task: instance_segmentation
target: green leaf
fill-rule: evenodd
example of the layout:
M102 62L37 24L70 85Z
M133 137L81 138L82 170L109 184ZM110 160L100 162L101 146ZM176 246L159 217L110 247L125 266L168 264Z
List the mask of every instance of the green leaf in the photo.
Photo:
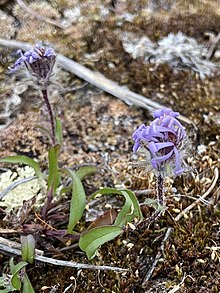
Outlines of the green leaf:
M39 163L38 163L32 159L26 156L22 155L15 155L17 156L13 156L5 157L0 159L0 163L4 163L23 164L27 165L33 168L37 177L41 179L45 178L44 177L42 173L40 168Z
M70 205L70 211L68 227L68 233L72 233L73 230L75 226L81 218L83 214L86 204L86 197L84 189L80 179L74 171L68 170L70 175L71 175L73 184L72 185L72 195Z
M15 289L20 290L21 288L21 283L20 279L18 275L19 273L28 263L24 261L19 262L17 265L14 265L13 258L11 258L9 264L10 262L10 269L13 276L11 281L12 285Z
M126 224L128 222L130 222L134 220L134 218L137 218L138 220L142 220L143 218L140 208L139 202L138 201L135 195L132 191L128 190L121 190L121 194L125 197L125 203L122 209L119 213L116 219L114 224L117 225L122 226Z
M92 198L99 194L102 195L111 194L115 194L124 196L125 200L125 203L118 215L114 223L114 225L122 227L123 226L128 222L130 222L136 218L141 221L143 218L138 201L135 195L132 191L128 190L119 190L112 188L104 188L94 193L91 197Z
M35 293L35 292L29 279L26 273L25 272L23 279L23 288L22 292L25 293Z
M84 166L80 168L76 171L77 176L81 179L79 180L83 180L85 177L96 173L98 169L96 168L98 167L94 166L90 165L92 166Z
M76 173L80 180L82 180L87 176L91 175L97 172L97 170L98 170L96 166L84 166L80 168L76 171ZM72 183L67 186L62 188L60 192L60 194L67 193L72 189ZM69 175L69 172L67 170L63 169L59 170L65 173L67 172Z
M52 194L54 195L56 191L56 190L60 184L60 176L58 162L58 156L60 148L59 144L55 146L50 148L49 153L49 167L48 186L48 190L51 190L52 188Z
M35 250L35 241L34 237L30 234L26 236L21 236L21 243L22 257L23 261L26 261L32 264L34 262Z
M83 234L80 238L79 245L80 249L86 252L88 259L90 260L95 257L98 248L105 243L115 238L120 235L123 231L121 227L115 226L102 226L104 227L100 227L94 228Z
M120 226L120 227L124 226L127 222L131 222L134 218L135 217L134 210L134 205L131 199L128 194L124 191L121 191L123 195L125 198L125 203L118 215L116 219L114 224Z
M55 123L55 136L56 140L59 145L62 145L63 138L62 133L62 125L61 120L60 118L56 116Z

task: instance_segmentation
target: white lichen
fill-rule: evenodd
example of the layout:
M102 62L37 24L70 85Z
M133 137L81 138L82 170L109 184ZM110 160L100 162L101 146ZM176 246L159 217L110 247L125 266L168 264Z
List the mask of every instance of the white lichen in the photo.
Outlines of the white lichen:
M149 38L145 36L140 39L135 38L131 33L127 33L122 36L122 41L124 49L126 52L131 54L134 59L139 57L143 57L145 62L154 64L157 66L160 64L168 64L175 70L191 69L199 74L200 78L204 79L205 77L214 75L215 71L219 69L218 65L210 61L205 58L207 53L204 45L198 44L196 40L192 38L187 36L180 32L176 34L171 33L167 36L163 38L157 43L152 42Z
M46 194L46 182L42 181L37 178L32 180L18 185L14 188L7 192L4 196L0 201L0 206L4 208L6 212L16 211L23 206L23 202L28 200L36 196L36 201L35 205L39 205L42 200ZM11 170L5 172L0 175L0 194L5 191L8 187L17 182L23 179L35 176L35 172L34 169L28 166L24 166L26 167L17 168L16 172L12 172Z

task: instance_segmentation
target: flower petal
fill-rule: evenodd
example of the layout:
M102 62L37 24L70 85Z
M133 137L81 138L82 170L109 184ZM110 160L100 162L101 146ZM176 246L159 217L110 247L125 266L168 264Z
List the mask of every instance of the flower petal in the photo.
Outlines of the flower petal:
M164 162L171 158L171 157L173 154L173 150L171 150L168 154L161 156L156 157L151 160L153 166L157 166L156 170L157 168L158 170L159 165Z

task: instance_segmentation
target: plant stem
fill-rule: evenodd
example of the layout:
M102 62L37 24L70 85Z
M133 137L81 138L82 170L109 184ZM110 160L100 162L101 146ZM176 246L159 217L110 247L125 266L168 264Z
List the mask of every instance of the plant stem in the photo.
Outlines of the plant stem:
M157 198L158 203L160 206L164 206L164 179L160 172L159 175L157 177L157 186L156 184ZM160 217L163 211L159 209L160 210L156 210L150 217L143 221L138 225L138 228L142 229L145 225L145 227L147 226L148 227Z
M158 177L157 178L157 199L159 204L163 206L164 204L164 180L161 174L159 173Z
M56 143L55 128L55 124L54 120L55 121L54 117L53 110L48 97L48 93L47 89L42 89L42 91L43 97L47 107L49 115L51 126L52 134L51 136L52 140L52 144L55 145Z

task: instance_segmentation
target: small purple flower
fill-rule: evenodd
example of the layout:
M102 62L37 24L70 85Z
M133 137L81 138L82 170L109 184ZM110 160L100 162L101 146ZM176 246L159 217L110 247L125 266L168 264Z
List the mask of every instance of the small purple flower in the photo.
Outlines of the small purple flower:
M179 151L182 147L186 139L186 133L184 128L180 122L175 118L179 116L179 112L175 112L168 108L163 108L154 112L154 118L156 119L147 126L143 124L133 133L132 137L135 142L133 149L134 152L136 152L141 148L146 148L150 152L151 158L151 163L153 168L160 172L168 171L167 170L170 165L176 176L182 173L184 170L181 166L181 157Z
M21 55L20 56L15 63L14 66L9 68L11 72L14 72L20 67L24 64L31 75L36 78L37 83L43 87L43 88L48 86L50 77L53 69L56 57L54 50L50 47L46 48L40 45L41 44L36 44L33 48L24 53L20 50L16 52Z

